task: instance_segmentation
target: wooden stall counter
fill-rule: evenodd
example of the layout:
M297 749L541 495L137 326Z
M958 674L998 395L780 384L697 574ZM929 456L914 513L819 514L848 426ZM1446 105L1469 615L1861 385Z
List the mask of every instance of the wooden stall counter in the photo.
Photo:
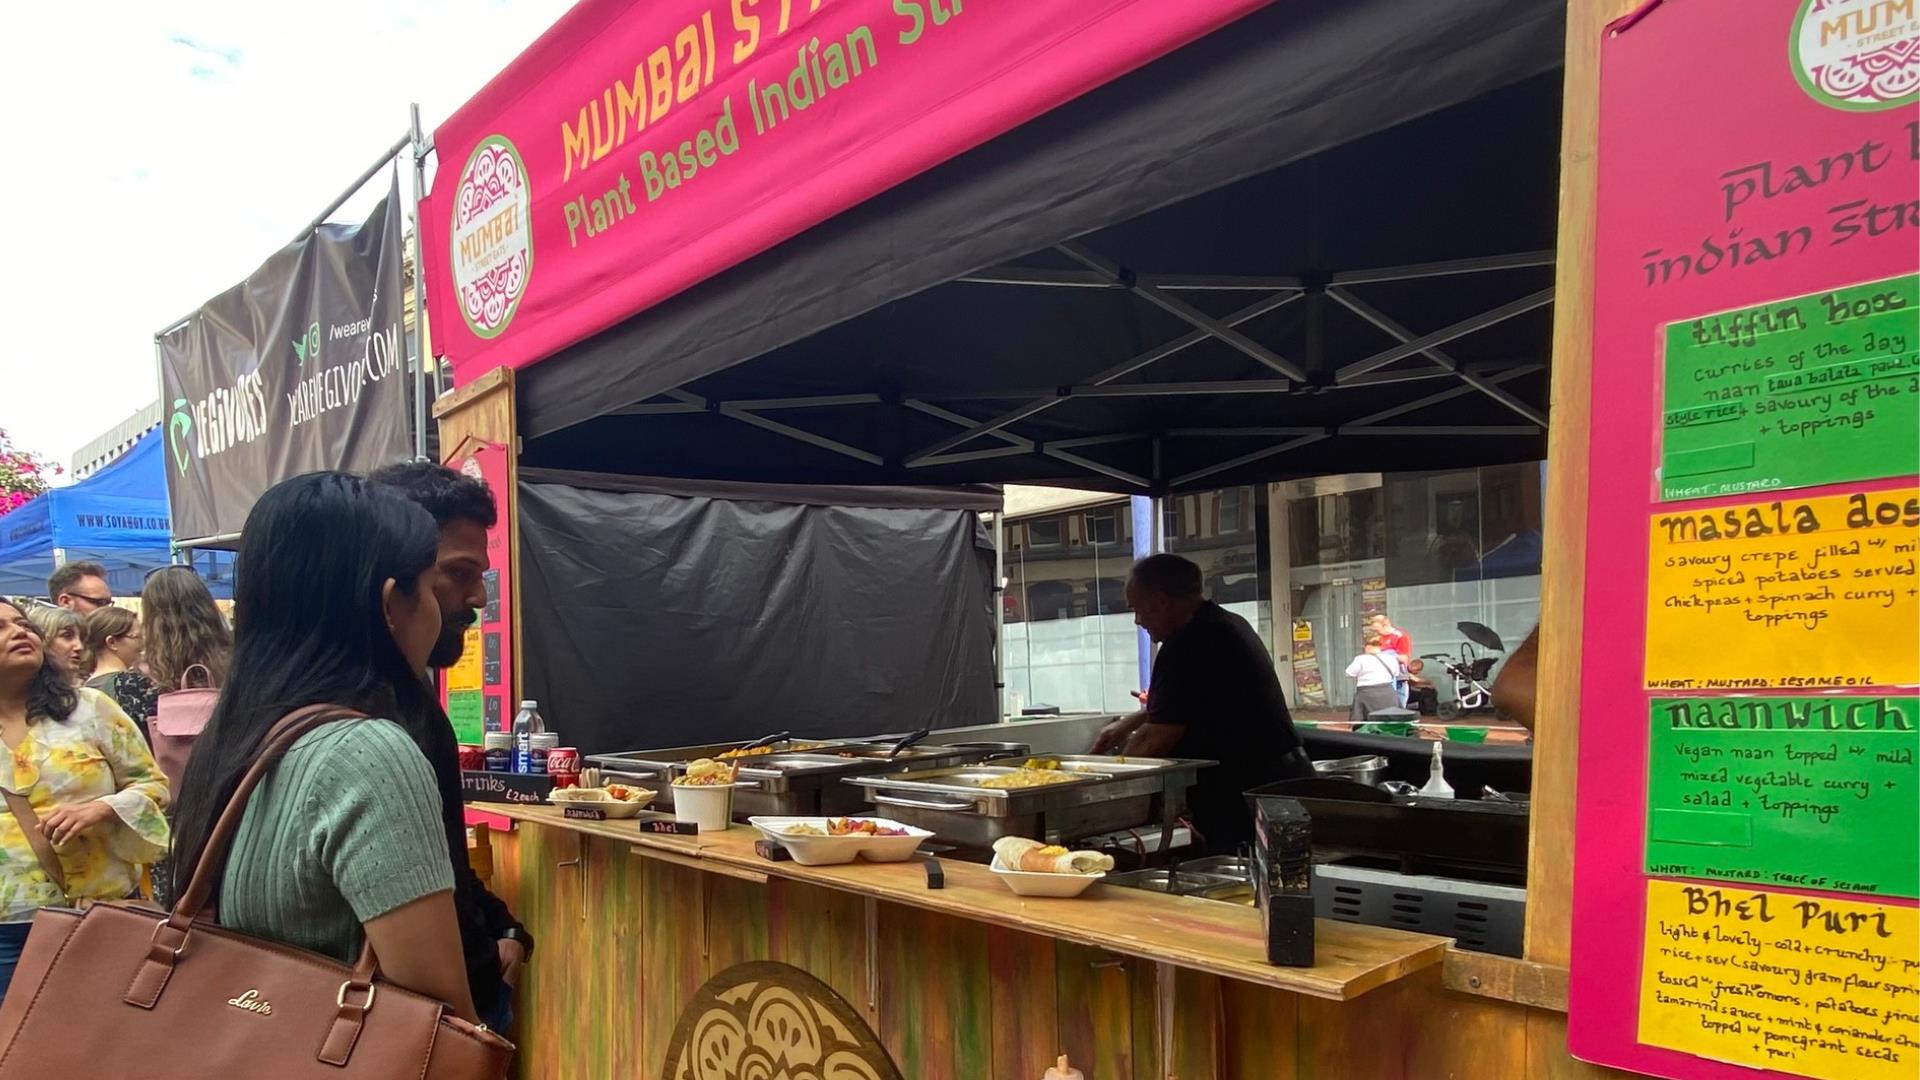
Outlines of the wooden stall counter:
M861 861L839 866L813 867L765 859L753 851L758 832L740 824L722 833L681 836L646 833L633 821L591 821L565 818L556 806L510 806L499 809L504 816L631 844L636 854L723 875L761 882L777 877L1026 932L1195 971L1330 1000L1346 1000L1442 961L1449 939L1351 923L1317 919L1315 965L1309 969L1268 965L1259 913L1252 908L1188 897L1175 897L1135 889L1097 885L1077 899L1028 899L1013 894L985 866L941 859L945 887L928 889L923 857L892 865Z
M1013 896L985 867L942 859L946 887L928 890L922 862L808 868L758 857L747 828L697 836L648 834L633 822L568 820L557 807L488 805L515 826L492 836L492 886L534 933L538 947L516 1001L519 1076L532 1080L603 1080L614 1077L702 1080L760 1075L762 1044L784 1046L783 1054L842 1053L864 1064L833 1076L912 1080L1037 1080L1061 1052L1096 1080L1260 1080L1468 1076L1557 1076L1564 1057L1524 1005L1449 992L1441 984L1445 939L1344 923L1320 921L1314 968L1269 967L1256 911L1221 903L1098 886L1077 902Z

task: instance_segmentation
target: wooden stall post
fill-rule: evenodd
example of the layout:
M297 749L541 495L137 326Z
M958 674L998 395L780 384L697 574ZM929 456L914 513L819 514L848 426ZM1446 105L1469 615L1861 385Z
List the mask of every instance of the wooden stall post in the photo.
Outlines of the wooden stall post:
M1570 948L1584 588L1587 451L1591 420L1588 393L1592 370L1600 45L1606 25L1631 11L1641 0L1568 0L1559 205L1539 654L1524 961L1457 953L1449 956L1445 982L1450 989L1526 1004L1526 1075L1566 1080L1627 1075L1574 1060L1566 1050L1566 985Z
M1588 399L1592 354L1600 45L1606 25L1633 9L1639 0L1570 0L1568 5L1549 430L1536 731L1534 745L1525 955L1529 960L1564 967L1569 961L1580 670L1584 590L1587 451L1591 419Z

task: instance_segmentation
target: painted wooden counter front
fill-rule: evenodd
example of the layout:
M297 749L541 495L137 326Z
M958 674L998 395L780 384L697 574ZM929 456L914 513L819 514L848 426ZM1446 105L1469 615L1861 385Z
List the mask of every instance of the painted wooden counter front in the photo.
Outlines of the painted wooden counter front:
M1318 965L1307 970L1267 966L1257 913L1248 908L1102 886L1076 901L1015 898L984 867L944 861L946 888L929 891L920 863L811 868L759 859L745 827L695 838L643 834L634 823L567 821L552 807L489 807L521 823L513 832L493 834L493 887L531 928L540 947L518 1001L519 1076L573 1080L660 1076L675 1026L706 980L742 963L772 961L808 971L842 997L874 1031L907 1080L1035 1080L1062 1051L1094 1080L1525 1075L1542 1048L1528 1046L1527 1007L1444 991L1439 982L1445 939L1328 921L1317 924Z

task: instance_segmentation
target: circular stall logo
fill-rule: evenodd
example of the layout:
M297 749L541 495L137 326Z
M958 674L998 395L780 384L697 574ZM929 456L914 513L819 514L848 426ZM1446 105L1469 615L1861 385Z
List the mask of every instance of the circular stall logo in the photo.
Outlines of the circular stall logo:
M495 338L507 329L526 291L532 266L531 197L527 173L515 146L504 136L494 135L483 138L471 155L455 187L451 235L451 267L461 313L472 332L483 338Z
M1880 110L1910 104L1920 97L1920 0L1803 0L1793 25L1789 47L1792 66L1801 85L1815 100L1834 108L1857 111Z

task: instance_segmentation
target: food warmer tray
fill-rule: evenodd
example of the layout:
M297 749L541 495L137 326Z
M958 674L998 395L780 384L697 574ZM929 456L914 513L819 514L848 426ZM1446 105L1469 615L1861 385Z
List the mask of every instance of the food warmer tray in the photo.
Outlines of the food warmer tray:
M892 742L843 739L839 740L786 740L774 744L774 752L738 758L739 768L733 815L737 821L752 816L807 816L852 814L865 809L859 793L836 782L860 774L955 765L983 760L1002 752L978 747L929 745L908 747L891 759ZM671 808L673 798L672 778L684 774L688 763L701 758L712 758L741 744L729 743L594 755L585 759L611 780L642 785L659 791L655 808Z
M844 783L863 789L866 799L897 820L933 830L945 841L981 850L1010 835L1061 843L1092 835L1154 825L1169 833L1175 820L1186 811L1186 793L1200 771L1216 762L1191 759L1116 757L1089 755L1046 755L1060 763L1060 770L1086 774L1073 780L1020 789L986 788L982 782L1017 772L1019 767L1005 764L971 764L911 770L895 774L846 777Z

